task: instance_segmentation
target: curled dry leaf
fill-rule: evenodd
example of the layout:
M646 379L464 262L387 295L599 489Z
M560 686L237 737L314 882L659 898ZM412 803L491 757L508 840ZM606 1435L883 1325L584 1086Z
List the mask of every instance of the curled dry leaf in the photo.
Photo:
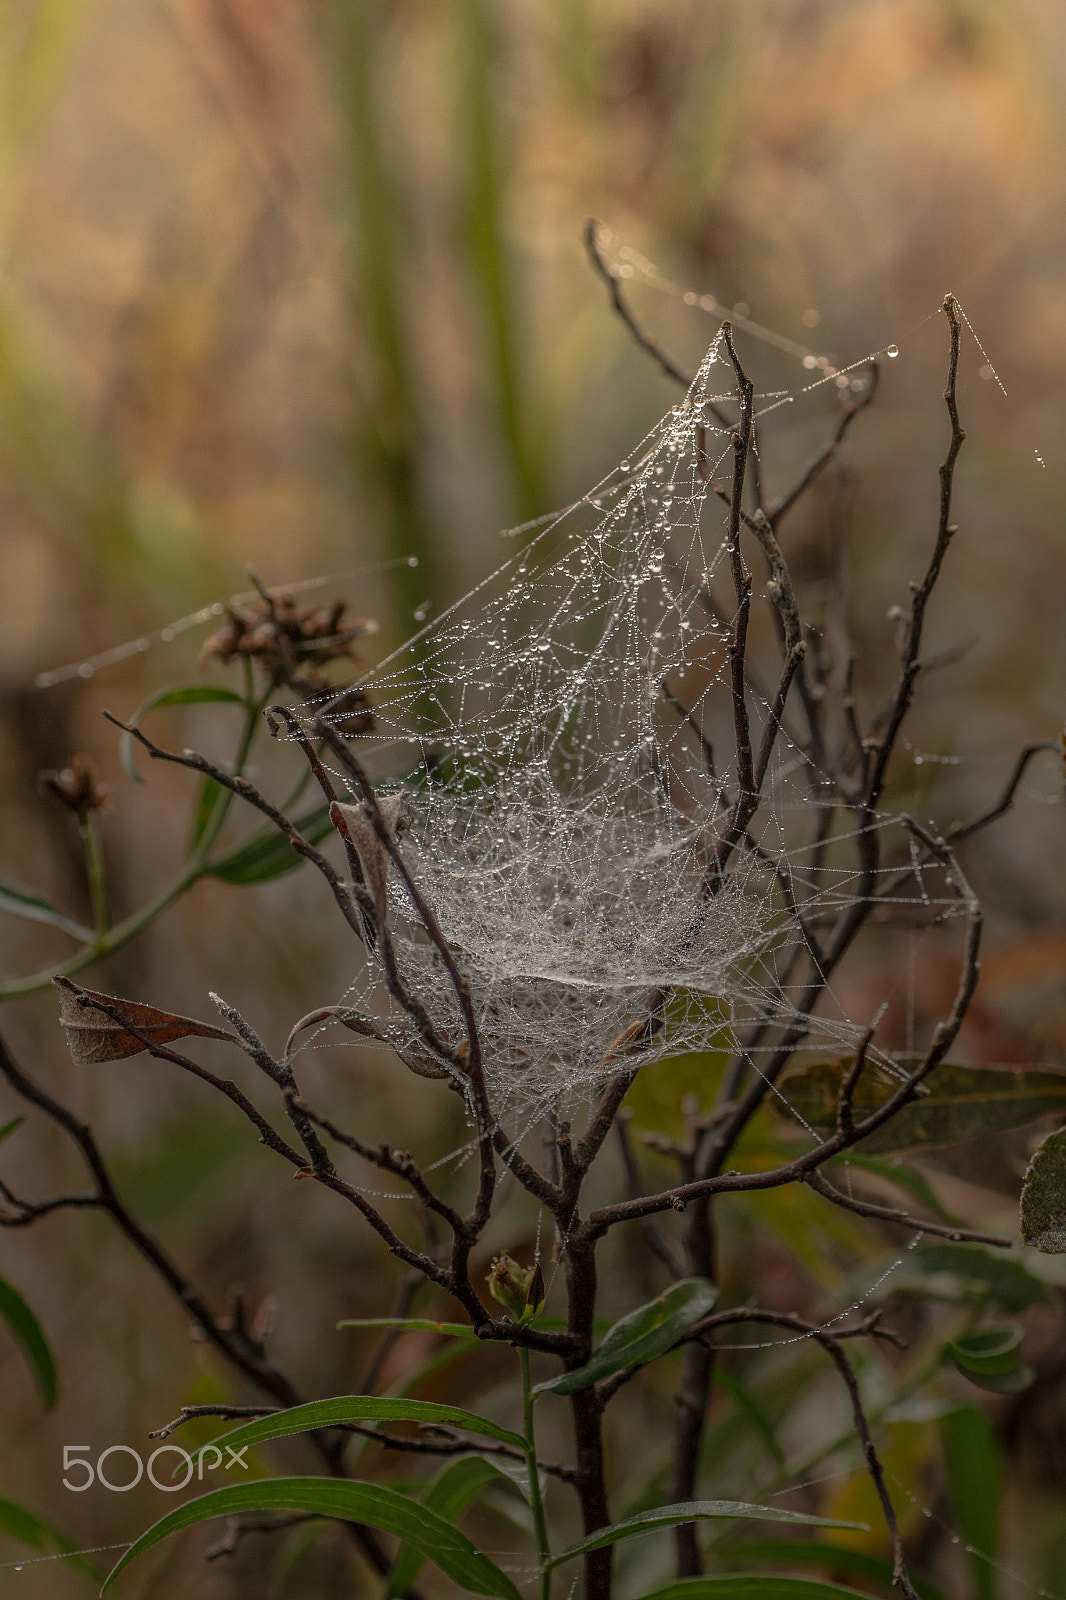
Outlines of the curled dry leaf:
M383 1030L379 1024L347 1006L329 1005L309 1013L293 1026L286 1045L285 1055L288 1060L296 1034L320 1022L335 1020L354 1032L388 1045L407 1067L421 1077L436 1079L448 1079L454 1076L427 1053L414 1050L407 1046L402 1047Z
M60 1018L74 1062L81 1066L130 1057L146 1050L145 1037L156 1044L165 1045L189 1035L240 1043L232 1032L197 1020L103 993L82 988L65 978L55 978L54 983L60 994ZM139 1039L124 1023L134 1028L144 1037Z
M366 801L356 805L334 802L330 808L331 819L340 833L350 839L358 853L379 921L383 923L386 913L389 854L378 834L373 813ZM404 826L405 797L401 792L379 799L378 808L391 839L395 839Z

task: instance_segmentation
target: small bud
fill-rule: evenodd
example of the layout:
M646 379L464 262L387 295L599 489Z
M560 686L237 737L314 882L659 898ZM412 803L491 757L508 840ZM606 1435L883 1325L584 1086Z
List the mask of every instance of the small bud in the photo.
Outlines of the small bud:
M76 754L71 756L65 768L58 770L42 770L38 775L37 784L39 792L50 794L66 807L80 815L101 808L107 803L109 792L98 780L94 764L84 755Z
M545 1296L543 1278L539 1263L530 1268L522 1268L506 1251L493 1259L487 1279L491 1295L520 1323L528 1321L542 1306Z

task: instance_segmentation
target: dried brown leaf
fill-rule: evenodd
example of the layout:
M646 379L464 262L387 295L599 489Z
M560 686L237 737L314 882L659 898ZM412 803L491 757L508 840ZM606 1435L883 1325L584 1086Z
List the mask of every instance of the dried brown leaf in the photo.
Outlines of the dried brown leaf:
M290 1054L293 1041L298 1033L311 1026L332 1019L338 1021L350 1030L388 1045L410 1070L423 1077L437 1079L446 1079L452 1076L434 1058L423 1052L401 1047L383 1031L377 1023L344 1005L330 1005L318 1009L305 1016L292 1028L286 1048L286 1057Z
M356 805L334 802L330 809L331 819L340 832L350 839L358 854L379 922L383 925L387 907L387 881L390 855L379 836L371 807L364 801ZM403 827L405 798L401 792L378 800L378 809L391 839L395 839Z
M103 993L82 988L65 978L53 980L60 994L60 1018L74 1062L80 1066L121 1059L138 1054L147 1048L145 1042L129 1031L126 1023L156 1044L165 1045L190 1035L239 1043L232 1032L197 1020Z

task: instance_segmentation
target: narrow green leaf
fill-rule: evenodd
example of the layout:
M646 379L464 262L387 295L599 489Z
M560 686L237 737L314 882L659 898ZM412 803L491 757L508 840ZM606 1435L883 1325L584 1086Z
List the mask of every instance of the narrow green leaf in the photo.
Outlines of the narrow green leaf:
M249 840L208 864L204 872L234 886L245 886L269 881L298 867L304 859L293 849L284 835L270 824L252 834ZM293 819L294 826L313 845L327 837L332 830L327 806L321 805Z
M1066 1253L1066 1129L1060 1129L1047 1137L1036 1151L1026 1172L1021 1197L1021 1227L1024 1242L1046 1253Z
M217 780L205 775L200 786L190 837L189 850L193 851L201 842L214 816L219 804L227 792Z
M42 1404L48 1409L54 1405L57 1395L57 1375L51 1351L39 1321L24 1299L6 1280L0 1279L0 1318L5 1322L23 1351L34 1375Z
M925 1085L927 1091L857 1146L859 1154L872 1155L899 1150L927 1148L1019 1126L1051 1113L1066 1111L1066 1074L1039 1070L997 1070L946 1063L938 1068ZM837 1102L843 1078L851 1063L850 1057L831 1061L812 1063L782 1080L781 1089L788 1102L808 1125L827 1131L835 1126ZM883 1105L898 1088L903 1075L916 1064L907 1058L896 1061L900 1079L873 1065L864 1074L854 1101L856 1120Z
M968 1548L973 1547L994 1561L997 1551L1002 1495L1002 1475L999 1446L995 1430L985 1411L975 1405L964 1405L945 1413L939 1420L939 1428L956 1528ZM970 1562L975 1600L998 1600L1000 1589L997 1572L988 1560L972 1552Z
M105 1581L101 1593L105 1593L133 1559L175 1531L218 1516L255 1512L298 1511L365 1524L406 1541L466 1590L504 1600L520 1600L519 1592L509 1578L449 1521L398 1491L382 1485L311 1477L265 1480L218 1489L180 1506L149 1528L122 1556Z
M697 1323L710 1312L717 1298L717 1290L704 1279L686 1279L673 1285L659 1297L620 1320L609 1331L589 1361L579 1368L536 1386L535 1393L571 1394L625 1368L643 1365L668 1351Z
M454 1406L399 1397L355 1395L310 1402L237 1427L194 1454L194 1461L206 1451L219 1446L252 1445L271 1439L352 1422L426 1422L455 1426L524 1449L524 1442L521 1437L470 1411Z
M869 1531L866 1524L831 1520L781 1509L733 1501L691 1501L665 1506L644 1512L603 1529L552 1558L548 1565L552 1568L598 1549L611 1545L627 1538L657 1529L708 1519L764 1520L799 1526L829 1527L857 1531Z
M479 1497L488 1483L503 1480L513 1488L515 1480L485 1457L472 1456L460 1458L447 1464L428 1486L422 1497L422 1504L453 1525ZM388 1583L387 1600L395 1600L405 1594L414 1582L425 1560L423 1553L406 1543L398 1552Z
M22 919L54 926L80 942L88 944L93 942L95 935L92 930L42 897L30 891L23 890L6 881L0 881L0 910Z
M241 695L230 689L215 685L203 684L181 686L161 691L149 697L140 707L131 720L130 726L137 728L148 713L157 708L200 703L222 702L244 706L246 703ZM134 758L135 742L131 733L124 731L121 736L119 749L121 762L126 773L134 782L141 783L145 781L138 772Z
M881 1583L889 1593L894 1593L892 1564L867 1552L814 1539L794 1540L766 1539L722 1546L720 1553L723 1558L741 1563L749 1562L822 1568L837 1574L851 1574ZM925 1579L910 1572L911 1582L921 1600L947 1600L942 1592Z
M430 1331L449 1336L477 1342L477 1338L471 1325L434 1321L427 1319L390 1318L371 1318L367 1319L346 1319L337 1323L337 1328L377 1328L388 1329L393 1328L417 1331Z
M1005 1325L961 1334L948 1342L945 1350L961 1373L979 1386L1000 1393L1014 1393L1028 1386L1034 1376L1021 1366L1020 1353L1022 1330L1018 1325Z
M869 1600L868 1594L834 1584L815 1580L752 1574L731 1574L712 1577L680 1580L647 1596L643 1600Z
M0 1128L0 1142L2 1142L22 1124L26 1119L22 1116L16 1116L9 1121Z
M78 1549L76 1542L24 1507L10 1500L0 1498L0 1533L27 1546L33 1550L48 1554L62 1554L65 1558L63 1563L98 1584L102 1581L102 1574Z
M1016 1315L1035 1305L1053 1305L1052 1296L1047 1286L1017 1260L974 1244L925 1243L907 1253L901 1265L891 1274L885 1286L887 1293L939 1300L955 1305L988 1305L1009 1315Z

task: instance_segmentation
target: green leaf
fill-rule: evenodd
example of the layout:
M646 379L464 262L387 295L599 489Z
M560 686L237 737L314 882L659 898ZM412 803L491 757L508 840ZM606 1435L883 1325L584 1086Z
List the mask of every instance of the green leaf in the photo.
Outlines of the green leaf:
M869 1594L816 1580L751 1574L731 1574L719 1576L681 1580L644 1597L644 1600L869 1600Z
M428 1486L421 1503L453 1525L479 1497L487 1484L502 1480L512 1487L516 1487L514 1479L485 1457L472 1456L460 1458L447 1464ZM404 1545L398 1553L388 1583L387 1600L394 1600L408 1592L423 1564L426 1556L410 1545Z
M269 824L254 833L246 842L207 864L204 875L213 876L233 886L244 886L269 881L298 867L305 860L292 847L285 836L274 826ZM292 820L298 831L313 845L327 837L332 830L327 805L321 805Z
M964 1405L945 1413L938 1422L956 1528L965 1545L983 1553L969 1555L975 1600L998 1600L1000 1589L997 1574L993 1565L997 1552L1002 1496L1002 1471L997 1435L985 1411L974 1405Z
M160 707L217 702L246 705L244 698L234 691L217 685L192 684L161 691L151 696L140 706L129 725L137 728L148 713ZM145 781L138 772L134 758L135 740L130 732L124 731L121 736L119 749L121 763L128 776L137 784Z
M126 1551L106 1579L101 1592L105 1593L133 1559L176 1531L213 1517L251 1512L298 1511L360 1523L402 1539L434 1563L459 1586L476 1594L497 1597L501 1600L520 1600L519 1592L509 1578L463 1534L448 1521L406 1495L382 1485L311 1477L266 1480L236 1485L211 1492L177 1508L154 1524Z
M217 780L209 776L205 776L202 781L197 800L190 837L189 850L193 851L201 842L213 818L220 803L228 792Z
M56 927L81 943L91 944L96 936L92 930L42 897L30 891L20 889L7 881L0 881L0 910L22 919L38 922Z
M57 1375L51 1351L38 1319L20 1294L6 1280L0 1279L0 1315L21 1347L34 1375L42 1404L48 1409L55 1404L57 1394Z
M831 1527L856 1531L869 1531L866 1524L830 1520L811 1515L735 1501L690 1501L661 1507L641 1513L599 1531L552 1558L547 1565L551 1568L630 1537L658 1529L697 1521L717 1518L772 1521L799 1526Z
M387 1329L394 1328L417 1331L430 1331L449 1336L477 1342L477 1337L471 1325L434 1321L427 1319L389 1318L371 1318L367 1319L346 1319L337 1323L337 1328L378 1328Z
M20 1126L26 1119L22 1116L16 1116L10 1120L0 1128L0 1142L2 1142Z
M977 1245L948 1243L925 1243L908 1252L901 1264L889 1277L885 1286L886 1293L939 1300L956 1305L989 1305L1009 1315L1019 1314L1035 1305L1054 1304L1050 1289L1022 1264L1006 1255L989 1251Z
M924 1085L929 1092L918 1097L856 1147L860 1154L870 1155L911 1148L927 1148L1019 1126L1051 1113L1066 1111L1066 1074L1031 1070L998 1070L949 1064L939 1066ZM782 1079L781 1089L790 1106L812 1127L828 1132L835 1127L837 1101L843 1079L852 1059L812 1063ZM873 1064L864 1072L854 1102L856 1120L885 1104L901 1082ZM895 1063L902 1076L917 1063L903 1058Z
M674 1284L660 1296L622 1319L611 1328L590 1360L581 1367L536 1386L534 1393L572 1394L622 1369L643 1365L670 1350L690 1329L710 1312L717 1298L717 1290L704 1279L687 1279Z
M0 1498L0 1532L36 1551L48 1554L62 1554L65 1558L63 1565L79 1572L97 1584L102 1581L102 1574L79 1550L76 1542L16 1502Z
M1026 1172L1021 1197L1021 1227L1024 1242L1046 1253L1058 1254L1066 1252L1066 1129L1060 1129L1047 1137L1036 1151Z
M237 1427L194 1453L194 1462L207 1450L221 1446L252 1445L271 1439L352 1422L427 1422L460 1427L524 1450L524 1440L519 1436L470 1411L454 1406L399 1397L355 1395L310 1402Z
M997 1393L1015 1393L1028 1386L1033 1381L1033 1374L1021 1366L1020 1351L1023 1330L1017 1325L1005 1325L963 1333L948 1342L945 1349L959 1371L976 1385Z
M892 1563L863 1551L818 1540L789 1540L767 1539L721 1546L722 1559L740 1562L778 1563L790 1567L820 1567L836 1573L847 1573L882 1583L889 1592L894 1592ZM926 1580L915 1575L912 1570L911 1581L921 1600L946 1600L942 1592ZM840 1592L830 1588L829 1593ZM762 1583L769 1581L760 1577Z

